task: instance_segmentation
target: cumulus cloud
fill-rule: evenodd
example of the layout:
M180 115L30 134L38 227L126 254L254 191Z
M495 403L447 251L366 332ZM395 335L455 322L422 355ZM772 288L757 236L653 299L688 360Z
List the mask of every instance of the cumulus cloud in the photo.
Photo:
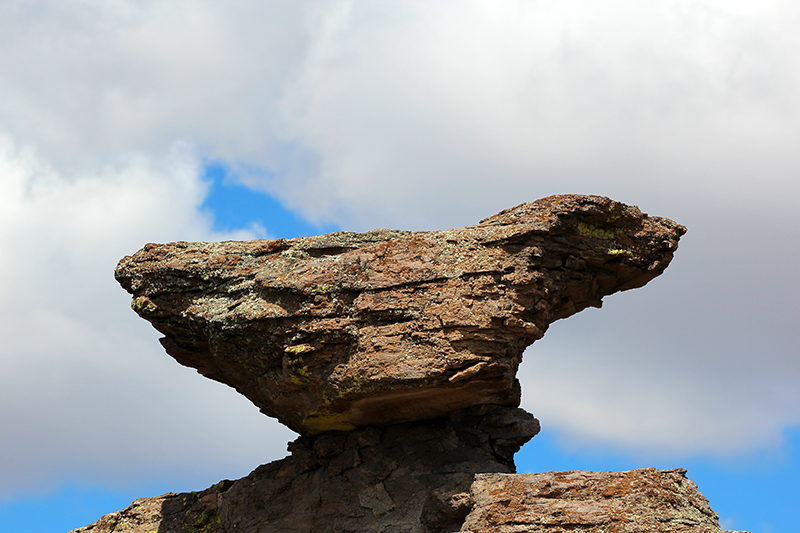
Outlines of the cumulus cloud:
M336 223L347 229L456 227L550 193L602 193L690 226L672 267L648 288L609 298L605 311L589 311L553 326L547 337L528 350L522 372L525 405L573 442L619 446L650 453L739 453L777 443L784 428L800 423L796 330L798 216L793 204L798 196L798 7L786 1L503 1L381 3L368 1L238 2L147 0L37 0L0 3L0 266L2 308L2 422L12 436L3 445L4 480L45 479L71 465L97 475L132 475L145 464L188 471L215 455L248 466L279 456L287 435L232 392L172 363L155 342L157 336L127 310L127 298L110 276L117 259L151 241L251 236L252 230L220 236L203 210L202 161L223 161L247 186L271 193L309 219Z
M187 2L164 0L35 0L31 2L5 2L0 7L0 47L7 51L0 59L3 126L17 138L38 145L57 165L99 165L134 151L161 153L179 139L202 146L206 155L235 159L268 152L272 142L276 99L304 48L303 3L244 2L224 3L207 1Z
M791 324L800 287L792 272L797 259L798 141L798 41L792 29L799 11L788 2L674 2L571 2L436 4L432 7L406 3L403 9L375 3L354 3L319 15L303 68L282 101L288 130L318 157L318 171L311 176L272 181L271 186L311 216L327 216L354 226L444 227L471 223L500 209L549 194L576 191L605 194L686 224L690 229L666 277L640 293L611 297L607 310L569 319L528 351L522 373L525 405L575 443L619 445L645 454L682 453L734 454L779 443L785 427L800 423L800 398L792 385L800 376L796 358L797 337Z
M0 275L2 367L0 374L0 421L4 430L0 467L3 473L0 495L57 486L69 477L83 483L101 480L118 487L157 480L181 472L184 478L209 483L234 471L242 475L256 464L280 455L290 432L257 413L256 409L231 389L211 382L175 364L160 350L156 334L139 322L128 306L128 297L113 280L113 267L122 256L153 240L248 238L246 231L234 236L213 233L210 220L197 211L206 187L200 177L197 155L178 144L161 158L137 157L93 175L65 176L32 149L16 146L6 134L0 138Z
M725 197L790 190L796 194L798 187L785 167L758 181L752 179L766 168L788 164L797 142L797 41L791 29L798 14L788 3L771 2L754 9L752 3L660 2L634 4L624 2L507 2L435 3L435 8L407 2L404 8L364 1L320 16L302 70L282 102L289 131L319 157L319 172L303 180L294 176L279 189L290 199L314 194L314 201L301 205L309 215L326 215L360 225L377 220L388 226L411 222L421 226L438 225L471 212L488 212L514 201L569 190L599 191L637 201L676 202L688 194ZM487 181L492 183L492 195L485 195Z

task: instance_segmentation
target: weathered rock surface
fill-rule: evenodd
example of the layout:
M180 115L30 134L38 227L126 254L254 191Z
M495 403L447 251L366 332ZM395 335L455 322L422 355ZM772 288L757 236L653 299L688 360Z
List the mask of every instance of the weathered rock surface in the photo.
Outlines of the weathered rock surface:
M555 196L509 209L472 227L438 232L373 231L364 234L340 233L292 240L150 245L119 263L115 276L134 297L133 308L165 335L161 342L174 359L238 390L266 412L302 434L289 447L290 457L261 466L239 481L223 481L204 491L140 499L76 533L244 533L453 532L720 533L718 518L683 470L514 474L514 453L540 430L538 420L518 407L520 390L515 376L524 348L542 336L551 322L600 303L603 296L645 284L666 269L685 229L671 221L642 214L637 208L596 196Z
M686 477L683 469L660 471L649 468L622 472L595 472L577 471L522 474L489 473L477 475L470 492L474 505L460 531L474 533L572 532L585 533L671 533L675 532L696 533L720 533L718 517L694 483Z
M644 215L638 209L603 197L570 195L550 197L510 209L466 228L434 232L374 231L362 234L340 233L291 240L208 243L150 244L118 264L115 277L134 297L133 308L165 336L161 341L170 356L210 378L232 386L262 409L302 435L434 418L476 404L518 405L520 392L515 376L524 349L543 335L551 322L600 303L602 296L642 286L665 270L685 229L671 220Z
M462 464L449 458L448 448L455 442L452 434L439 446L432 445L441 435L432 435L417 449L419 433L411 431L411 442L404 447L395 442L387 456L381 457L385 444L383 430L368 428L324 440L295 443L292 457L262 466L238 482L224 481L204 491L138 499L132 505L74 533L230 533L237 532L260 533L351 533L360 532L411 533L423 532L514 533L540 532L615 533L721 533L717 515L683 470L658 471L652 468L620 472L592 472L578 471L525 474L507 473L508 464L478 453L467 470L480 464L497 472L473 475L462 471ZM400 425L407 428L419 423Z
M393 532L418 533L458 531L471 507L470 490L476 472L514 472L513 454L540 430L538 421L522 409L484 404L455 412L442 419L405 423L382 428L370 427L347 432L330 432L317 436L302 436L289 445L291 457L259 467L246 477L234 482L224 481L204 491L139 499L126 509L103 517L97 523L74 531L84 533L107 533L123 531L134 533L238 532L255 533L288 532L304 533Z

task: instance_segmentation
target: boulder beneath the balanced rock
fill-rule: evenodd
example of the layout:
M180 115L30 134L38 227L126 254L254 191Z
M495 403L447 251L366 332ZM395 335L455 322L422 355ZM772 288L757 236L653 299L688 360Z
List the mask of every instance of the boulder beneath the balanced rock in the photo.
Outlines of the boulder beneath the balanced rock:
M460 410L440 419L404 423L381 428L369 427L350 431L301 436L289 445L291 456L259 467L246 477L235 481L224 480L203 491L138 499L125 509L102 517L98 522L73 533L188 533L357 533L374 531L420 533L458 532L472 506L470 492L476 472L514 473L514 452L540 430L538 420L521 409L494 405L482 405Z
M436 441L428 439L422 448L416 448L418 432L411 433L411 448L419 452L406 457L393 451L400 443L372 452L384 430L366 427L343 436L334 433L321 437L328 454L332 436L344 443L324 458L314 451L322 446L302 447L303 452L319 462L309 469L296 459L298 444L293 445L293 457L261 466L242 480L221 482L203 491L138 499L125 509L105 516L96 523L71 533L113 533L122 531L134 533L235 533L359 533L367 531L400 531L412 533L531 533L746 533L721 531L717 515L683 469L669 470L641 469L622 472L598 472L576 471L523 474L508 473L503 465L486 459L479 462L493 470L476 476L463 471L446 448L454 439L445 439L437 450ZM352 457L366 458L353 466ZM443 459L446 464L436 464L434 459ZM434 451L426 462L424 453Z
M443 231L417 232L378 229L365 233L340 232L314 237L239 242L150 244L118 264L115 277L133 296L133 309L165 336L161 341L169 355L205 376L234 387L262 410L303 435L435 418L465 407L481 404L519 405L520 389L515 376L524 348L543 336L550 323L592 306L599 307L603 296L644 285L666 269L685 229L671 220L645 215L638 208L597 196L554 196L508 209L473 226Z
M685 469L663 470L645 468L620 472L598 472L576 471L523 474L490 473L478 474L471 488L473 506L460 531L468 533L525 533L529 532L556 533L567 531L579 533L722 533L717 515L692 481L686 477Z

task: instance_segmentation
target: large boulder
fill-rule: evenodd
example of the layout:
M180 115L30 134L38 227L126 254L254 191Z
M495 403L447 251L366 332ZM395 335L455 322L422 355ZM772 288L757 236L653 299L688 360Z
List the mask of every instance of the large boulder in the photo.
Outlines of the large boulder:
M646 215L636 208L599 196L554 196L514 207L466 228L428 232L376 230L365 233L344 232L289 240L204 243L149 244L135 254L121 260L115 278L133 295L132 308L164 335L162 346L180 363L197 369L203 375L234 387L262 410L303 435L435 418L469 406L481 404L519 405L520 389L515 376L524 348L543 336L550 323L592 306L599 307L605 295L642 286L663 272L671 260L685 228L670 220Z

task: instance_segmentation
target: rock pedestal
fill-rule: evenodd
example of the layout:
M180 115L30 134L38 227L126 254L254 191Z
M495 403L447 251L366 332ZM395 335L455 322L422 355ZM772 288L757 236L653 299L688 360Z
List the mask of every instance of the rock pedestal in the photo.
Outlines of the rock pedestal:
M183 494L168 494L155 498L137 500L131 507L103 518L95 525L75 532L109 533L116 531L175 533L199 532L298 533L357 533L377 531L416 533L458 531L472 506L470 491L476 472L514 473L513 454L539 431L538 420L521 409L485 404L457 411L441 419L403 423L380 428L375 427L300 437L288 446L292 456L259 467L246 477L236 481L224 481L202 492Z
M650 468L621 472L592 472L580 471L515 474L505 472L504 464L485 459L475 466L498 470L473 476L461 471L458 462L446 461L440 464L418 458L408 461L426 469L420 478L400 464L378 459L383 450L379 448L369 452L369 441L358 445L347 442L332 456L322 457L310 447L295 448L294 457L261 466L250 475L235 482L224 481L204 491L138 499L125 509L103 517L99 522L71 533L199 533L282 533L362 533L366 532L425 533L564 533L721 533L717 515L682 469L660 471ZM367 458L352 468L349 462L356 450ZM446 456L446 444L433 450L433 459ZM298 449L314 466L295 457ZM410 445L420 444L412 437Z

